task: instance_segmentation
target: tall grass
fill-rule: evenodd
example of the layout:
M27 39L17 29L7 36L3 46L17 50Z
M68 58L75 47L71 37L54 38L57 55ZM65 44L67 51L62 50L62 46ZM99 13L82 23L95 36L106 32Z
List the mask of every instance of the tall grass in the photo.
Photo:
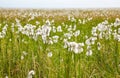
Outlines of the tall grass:
M0 27L0 32L2 32L2 30L5 26L6 24L8 25L5 37L1 38L0 39L0 78L6 78L4 77L13 78L29 78L29 74L31 74L33 78L119 78L120 76L120 62L119 57L120 45L119 40L114 39L114 35L110 34L110 38L108 39L107 40L104 36L101 40L97 35L97 40L92 44L91 44L89 49L88 48L88 44L86 44L86 40L93 36L91 32L93 27L97 27L99 23L104 22L102 21L107 20L109 23L105 26L107 27L113 23L114 23L116 18L120 18L119 9L111 10L98 10L94 11L90 10L83 11L85 10L79 10L79 15L75 14L76 10L23 10L10 10L0 9L1 10L0 21L1 26ZM33 37L34 34L35 36L35 31L33 35L26 35L26 33L23 34L23 32L19 30L18 25L16 19L19 19L20 21L21 26L24 28L26 24L31 24L33 27L35 24L36 28L33 30L36 30L40 27L46 25L46 21L49 19L51 30L50 35L46 37L47 41L51 40L50 39L54 40L52 36L59 36L58 40L57 42L52 44L44 43L42 36L38 36L37 40L36 41ZM83 51L79 53L75 53L75 51L73 50L69 50L70 47L73 47L67 44L67 48L64 48L64 39L68 40L68 44L70 42L75 42L76 44L80 43L84 43L84 47L82 45ZM76 37L73 34L70 39L67 39L69 37L65 37L65 33L69 33L72 34L79 29L81 34ZM116 29L117 34L120 35L120 33L118 33L119 25L116 28L113 24L111 28L112 29L112 33L114 33L115 28ZM57 29L58 25L62 27L62 32L58 32ZM86 52L87 54L88 49L92 50L92 55L87 55ZM101 48L102 49L98 50L98 42L102 43L101 44ZM12 32L12 28L11 26L13 22L14 24L14 32ZM53 31L52 27L56 27L56 32ZM37 21L41 22L37 26L36 21ZM70 18L72 19L68 20L68 16L72 17ZM97 34L101 33L97 29ZM33 15L34 17L34 19L30 20ZM75 25L77 29L73 30ZM38 16L34 16L37 13ZM89 20L87 20L91 18L93 19ZM104 32L107 33L107 30ZM26 30L24 31L28 31L30 30ZM52 53L52 55L50 54L48 53ZM54 20L54 22L51 21ZM68 12L67 14L65 13ZM32 72L34 71L35 73Z

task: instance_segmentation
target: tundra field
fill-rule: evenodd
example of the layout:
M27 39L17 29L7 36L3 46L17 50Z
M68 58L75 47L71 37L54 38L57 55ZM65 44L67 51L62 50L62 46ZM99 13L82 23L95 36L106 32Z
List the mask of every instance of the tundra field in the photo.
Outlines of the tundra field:
M58 9L60 10L52 9L39 9L41 10L33 9L2 9L1 7L0 12L0 78L120 78L120 9Z

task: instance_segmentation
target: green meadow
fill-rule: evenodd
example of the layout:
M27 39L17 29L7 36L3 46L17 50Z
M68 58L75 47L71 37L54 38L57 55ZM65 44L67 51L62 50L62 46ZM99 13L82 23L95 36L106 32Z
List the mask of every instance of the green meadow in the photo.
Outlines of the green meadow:
M0 78L120 78L120 9L58 9L60 10L52 9L39 9L41 10L33 9L2 9L1 7L0 12Z

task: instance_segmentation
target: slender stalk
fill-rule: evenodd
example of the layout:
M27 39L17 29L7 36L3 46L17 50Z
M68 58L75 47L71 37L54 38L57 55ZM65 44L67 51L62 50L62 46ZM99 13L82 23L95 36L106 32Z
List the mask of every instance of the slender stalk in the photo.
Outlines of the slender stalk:
M114 57L115 63L116 71L119 72L118 65L118 63L119 59L118 61L119 56L118 45L118 40L116 40L115 43L115 48Z
M74 52L74 77L76 78L76 56Z

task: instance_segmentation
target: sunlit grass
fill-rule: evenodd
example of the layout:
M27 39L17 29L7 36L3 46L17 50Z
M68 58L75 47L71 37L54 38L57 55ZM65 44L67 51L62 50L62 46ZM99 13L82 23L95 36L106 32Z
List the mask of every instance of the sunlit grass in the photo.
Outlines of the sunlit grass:
M115 26L116 24L120 24L119 19L116 23L116 18L120 18L119 9L111 10L79 10L77 14L76 15L76 10L9 10L1 9L0 14L1 12L0 18L0 73L0 77L3 78L32 78L30 77L37 78L115 78L113 77L118 78L120 77L120 62L119 57L120 45L119 41L120 37L120 29L119 31L120 25ZM97 36L94 36L92 28L96 26L96 30ZM103 33L102 38L98 35L102 32ZM42 32L41 36L41 32L37 31L40 27ZM33 27L34 26L36 27L31 29L27 30L27 28ZM104 28L99 28L98 24L102 24L100 25ZM93 37L98 38L92 42ZM77 31L80 30L80 34L75 32ZM1 33L3 33L3 35L5 30L5 35L4 37ZM85 42L88 40L89 41L90 39L90 44L89 46L89 42ZM56 29L59 25L61 28ZM106 34L111 30L109 34L110 35ZM118 37L115 37L116 32ZM109 21L108 22L107 24L105 20ZM65 43L67 47L65 49ZM3 30L4 27L8 27L6 28ZM70 15L70 19L69 21L69 17ZM75 35L78 34L78 36ZM38 36L36 35L39 34Z

